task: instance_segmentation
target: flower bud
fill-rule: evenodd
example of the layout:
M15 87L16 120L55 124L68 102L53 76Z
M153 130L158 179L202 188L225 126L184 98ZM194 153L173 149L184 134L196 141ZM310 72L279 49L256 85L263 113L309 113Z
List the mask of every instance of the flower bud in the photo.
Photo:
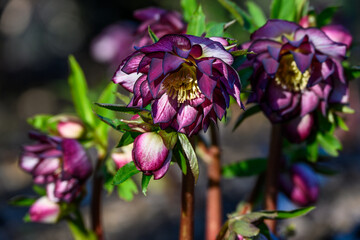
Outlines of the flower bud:
M290 170L290 175L282 175L280 178L280 186L284 193L296 204L300 206L307 206L313 203L317 200L319 192L319 187L317 178L315 172L307 165L303 163L299 163L292 166Z
M57 222L60 215L60 206L56 203L51 201L48 197L44 196L44 197L39 198L30 208L29 212L30 218L32 222L51 223L55 223Z
M111 156L113 160L117 166L117 168L121 168L122 167L133 160L132 157L133 144L130 144L120 148L123 151L121 152L115 152L111 154Z
M136 167L146 175L154 175L155 180L159 179L163 177L167 171L169 167L172 155L172 151L167 148L161 136L154 132L148 132L142 134L135 139L134 143L134 147L132 153L133 159Z
M74 119L68 119L66 120L61 120L57 125L57 130L59 135L64 138L77 139L81 138L85 131L85 127L84 126L81 122Z

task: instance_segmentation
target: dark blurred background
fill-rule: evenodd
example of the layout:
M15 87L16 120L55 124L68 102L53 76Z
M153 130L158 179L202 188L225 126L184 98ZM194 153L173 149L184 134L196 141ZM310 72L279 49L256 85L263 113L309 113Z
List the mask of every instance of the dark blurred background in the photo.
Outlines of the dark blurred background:
M30 176L22 172L17 165L21 144L28 143L27 132L30 128L26 122L27 118L40 113L55 114L65 112L73 112L67 82L68 69L67 56L73 53L85 72L91 90L90 95L95 100L102 87L110 81L115 67L97 63L91 56L90 51L92 40L106 27L121 20L128 19L134 21L132 14L135 9L151 6L157 6L180 11L180 1L150 0L134 1L114 0L102 1L86 0L0 0L0 178L0 240L33 239L72 239L65 222L55 225L46 225L31 223L23 223L22 218L28 209L8 206L7 202L11 197L20 194L32 194ZM282 222L282 229L292 225L296 226L297 235L291 239L331 239L335 240L360 239L360 132L357 125L360 121L359 84L355 80L351 84L351 107L355 109L356 113L346 118L351 132L337 132L345 146L339 157L333 160L333 164L339 169L340 174L332 177L320 177L321 187L321 195L315 211L306 217ZM131 204L120 200L114 195L104 196L103 215L107 239L177 239L180 207L180 170L173 166L165 178L160 181L152 182L146 198L139 193ZM230 127L221 126L222 138L223 162L231 162L250 157L261 157L267 154L268 148L269 122L259 114L246 122L235 133L230 132L235 119L230 120ZM353 35L354 41L350 62L355 65L360 65L360 28L359 1L312 0L311 4L318 12L329 6L342 6L335 16L334 22L345 25ZM237 203L247 195L254 181L253 177L223 181L224 216L235 209ZM196 239L203 239L206 179L205 166L201 163L200 178L196 188L196 213L195 217ZM214 0L202 0L202 4L208 21L214 20L225 21L231 20L230 15ZM241 42L248 40L248 34L240 29L239 25L234 25L231 30ZM281 196L282 210L294 207ZM268 13L269 1L255 1ZM89 199L85 199L82 210L87 218ZM234 118L241 112L234 108ZM242 7L244 1L237 1Z

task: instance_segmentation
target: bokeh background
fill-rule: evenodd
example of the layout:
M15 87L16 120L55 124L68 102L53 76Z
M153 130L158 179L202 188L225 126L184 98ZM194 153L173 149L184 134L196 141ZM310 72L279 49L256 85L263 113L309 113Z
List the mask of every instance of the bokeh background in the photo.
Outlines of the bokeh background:
M72 239L65 222L54 225L46 225L31 223L24 223L22 219L28 209L9 206L6 202L15 195L33 194L31 187L31 178L19 169L17 164L21 144L28 143L27 132L30 128L26 122L27 118L40 113L54 114L73 111L67 84L68 67L66 58L70 54L74 54L85 72L91 90L90 95L95 100L102 89L110 80L116 66L111 66L96 62L90 53L92 40L107 26L126 19L136 22L132 17L133 10L150 6L158 6L169 9L180 10L180 1L150 0L136 0L132 1L116 0L99 1L87 0L0 0L0 236L0 240L51 239ZM316 239L337 240L360 239L360 131L358 126L360 122L359 83L354 80L351 84L351 106L357 112L346 119L351 130L347 132L336 132L343 142L344 147L339 157L332 160L339 172L336 176L329 177L318 176L321 183L321 194L315 211L308 216L280 223L283 229L294 224L297 235L291 239ZM107 239L151 239L162 240L177 239L180 208L180 170L174 166L162 181L151 182L147 198L139 193L131 203L122 201L114 194L103 198L103 217ZM221 142L223 154L223 161L227 163L250 157L261 157L267 155L270 124L260 113L246 122L235 132L231 132L234 119L241 112L234 108L233 115L228 127L221 126ZM312 0L311 4L318 12L329 6L342 6L335 16L334 22L345 25L353 35L354 40L350 62L355 65L360 65L360 17L359 13L360 1L346 0ZM246 197L254 181L253 177L222 181L223 190L224 214L234 211L237 203ZM205 211L206 167L200 162L200 178L196 188L195 239L203 239ZM214 0L201 0L208 21L214 20L225 21L231 20L230 15ZM247 41L249 35L241 29L239 25L235 25L230 29L240 41ZM290 209L294 207L281 195L281 209ZM89 199L85 199L82 210L87 217L89 210ZM257 2L268 13L270 0ZM244 1L237 1L242 7ZM114 133L115 140L120 137Z

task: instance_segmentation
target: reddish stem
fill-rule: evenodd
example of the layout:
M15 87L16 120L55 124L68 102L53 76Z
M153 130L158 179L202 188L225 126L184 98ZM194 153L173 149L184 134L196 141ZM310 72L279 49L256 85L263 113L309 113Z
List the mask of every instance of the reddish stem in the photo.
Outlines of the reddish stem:
M278 181L279 170L281 161L282 144L281 125L279 124L275 124L272 126L271 135L270 146L268 160L268 166L266 171L265 182L265 209L271 211L277 210ZM265 222L273 233L276 234L276 220L266 220Z
M97 240L102 240L104 239L102 223L101 218L101 200L102 186L103 178L100 172L102 161L101 159L98 159L95 170L93 180L92 190L91 207L91 211L92 229L95 233L97 237Z
M219 140L218 131L213 124L210 125L212 145L209 150L211 157L211 161L208 165L208 181L206 211L206 240L215 240L221 228L222 218L222 209L221 190L220 186L221 174L221 162L219 144Z
M182 174L182 181L181 204L181 208L180 225L179 240L193 240L194 236L194 196L195 180L193 175L190 169L189 163L187 161L187 174Z

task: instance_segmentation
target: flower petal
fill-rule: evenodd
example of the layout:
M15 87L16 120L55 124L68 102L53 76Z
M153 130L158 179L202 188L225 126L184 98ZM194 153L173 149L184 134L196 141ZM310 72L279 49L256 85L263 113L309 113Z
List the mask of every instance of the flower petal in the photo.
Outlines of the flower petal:
M149 83L151 83L160 77L163 73L163 61L162 59L154 58L151 61L149 70L148 75L148 79Z
M51 201L46 197L45 196L40 198L30 207L29 211L30 219L32 222L51 223L55 223L57 222L60 215L60 207L58 204Z
M171 121L177 112L178 107L177 106L177 101L173 99L169 98L167 94L163 94L160 99L156 99L152 105L152 113L154 121L154 123L163 123Z
M311 114L304 115L306 116L296 118L284 124L283 125L283 132L287 139L291 142L299 143L303 141L310 135L314 122L313 117Z
M179 68L181 64L185 62L185 59L182 58L170 53L165 53L164 59L163 62L163 74L165 75L170 72L174 71Z
M202 93L210 100L212 100L213 96L213 92L217 84L217 81L207 75L200 72L197 72L198 85Z
M172 155L172 151L170 150L168 155L163 165L160 169L153 172L154 178L154 180L157 180L162 178L166 173L167 172L171 162Z
M190 125L195 121L198 113L198 110L190 105L188 104L182 104L177 115L178 128L181 129Z
M314 54L312 53L308 54L304 54L299 52L290 51L294 58L294 60L299 70L303 73L310 67Z
M254 40L264 38L270 38L275 39L283 35L290 35L295 32L296 28L297 29L301 27L295 23L281 20L270 19L272 20L268 20L266 24L260 28L251 35L251 40Z
M319 103L319 99L317 95L314 92L310 91L304 91L302 95L301 96L301 104L300 117L302 117L309 113L313 111L317 108Z

